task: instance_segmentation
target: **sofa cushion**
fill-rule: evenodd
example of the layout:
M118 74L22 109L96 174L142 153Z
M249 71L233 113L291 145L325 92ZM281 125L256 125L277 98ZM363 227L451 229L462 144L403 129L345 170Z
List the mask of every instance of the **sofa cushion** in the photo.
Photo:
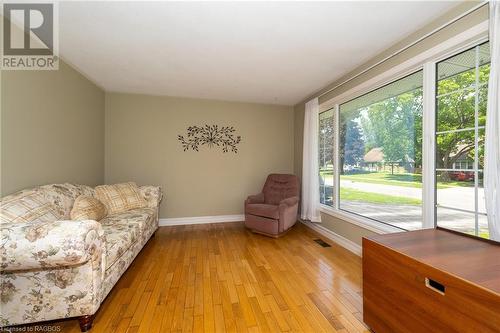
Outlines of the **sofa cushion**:
M97 199L91 196L81 195L76 198L73 207L70 213L71 220L92 220L99 221L103 219L106 215L106 206Z
M45 197L46 201L52 204L56 207L57 211L60 216L60 219L65 220L70 220L70 213L74 202L77 197L83 194L89 195L93 195L92 190L88 187L84 185L80 185L67 183L62 183L60 184L52 184L40 186L37 190ZM92 192L89 194L88 188Z
M100 221L106 238L106 270L110 268L128 249L138 241L142 241L142 235L150 226L153 223L154 209L148 208L141 208L115 214L109 215Z
M246 214L250 214L274 219L279 219L279 206L266 204L248 204L246 207Z
M136 184L132 182L125 183L110 185L103 185L95 187L95 192L96 196L106 207L108 214L112 214L119 213L134 209L146 207L147 204L144 198L141 194Z
M50 222L58 220L60 217L55 206L47 201L45 197L40 192L35 189L31 190L24 190L2 198L0 202L0 223L17 223L40 222Z

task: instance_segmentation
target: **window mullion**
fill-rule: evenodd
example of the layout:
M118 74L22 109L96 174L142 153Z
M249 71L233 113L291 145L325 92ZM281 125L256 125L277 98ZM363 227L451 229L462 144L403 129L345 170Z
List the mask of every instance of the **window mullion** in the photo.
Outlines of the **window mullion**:
M475 235L478 236L479 234L479 226L478 207L479 203L478 198L478 189L479 183L478 179L479 175L478 171L479 167L478 158L479 152L478 141L479 131L478 127L479 113L479 74L479 44L475 50L475 100L475 105L474 114L475 118L474 129L475 133L474 138L474 150L475 148L474 157L474 189L475 211L474 215L475 219Z
M333 205L335 209L339 209L340 184L340 164L339 147L340 119L339 110L339 106L337 103L334 107L334 146L333 144L334 175L333 176L334 182Z
M424 63L423 70L423 127L422 168L422 209L423 213L422 228L432 228L436 227L435 207L436 201L435 182L435 157L436 109L436 64L433 62Z

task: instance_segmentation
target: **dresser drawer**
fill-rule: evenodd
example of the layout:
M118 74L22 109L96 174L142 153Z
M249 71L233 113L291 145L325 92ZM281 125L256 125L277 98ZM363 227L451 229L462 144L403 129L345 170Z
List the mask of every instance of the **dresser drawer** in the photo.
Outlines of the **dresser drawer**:
M368 239L363 239L363 307L365 323L377 333L390 332L500 332L500 296L493 292L420 262L410 257Z

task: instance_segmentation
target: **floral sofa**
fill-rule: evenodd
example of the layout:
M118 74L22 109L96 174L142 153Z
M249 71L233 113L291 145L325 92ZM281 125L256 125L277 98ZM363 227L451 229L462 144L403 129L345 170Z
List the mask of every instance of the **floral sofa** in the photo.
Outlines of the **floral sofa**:
M160 187L146 186L139 187L140 192L146 201L147 207L109 215L99 222L90 220L80 221L70 220L69 216L74 200L80 195L94 195L94 188L82 185L66 184L46 185L22 191L2 198L1 205L5 207L15 205L17 210L30 209L36 206L43 213L35 218L25 214L22 219L14 217L7 218L2 214L1 224L0 265L1 272L0 327L71 317L79 317L82 332L90 329L93 317L101 303L150 238L158 228L158 210L162 195Z

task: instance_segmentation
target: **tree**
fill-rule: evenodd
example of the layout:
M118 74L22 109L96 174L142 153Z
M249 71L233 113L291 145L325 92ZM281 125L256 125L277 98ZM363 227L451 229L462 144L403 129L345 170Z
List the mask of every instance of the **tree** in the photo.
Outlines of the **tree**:
M361 130L357 122L352 120L348 120L346 126L346 130L344 148L342 151L344 163L347 163L347 165L356 166L360 164L363 160L364 154L364 141L361 134Z
M366 135L369 149L380 146L383 150L385 163L392 166L392 173L394 165L402 164L413 164L414 168L421 166L422 116L422 88L416 89L381 101L368 106L362 114L362 119L363 131Z
M319 160L320 168L325 168L329 165L333 165L333 153L334 135L333 112L327 112L320 115L319 124Z
M422 130L423 96L421 87L386 99L356 110L340 112L340 170L343 171L344 163L355 165L357 160L347 160L351 156L349 143L351 130L354 136L353 143L362 139L365 152L377 147L383 148L385 162L393 166L400 163L408 165L414 163L413 167L422 168L422 153L423 135ZM460 129L473 128L466 131L442 133L436 135L436 158L437 168L450 169L455 161L462 156L474 157L475 133L473 129L475 125L476 79L476 69L471 69L437 81L437 108L436 131L443 132ZM490 64L484 64L479 69L479 79L480 87L477 91L478 109L478 126L484 126L486 116L487 84L490 68ZM484 130L480 129L478 139L479 146L478 155L481 166L484 152ZM445 180L449 178L448 173L443 171L441 178ZM352 129L352 123L356 124L358 129Z
M359 110L352 110L346 111L341 109L340 115L339 142L339 151L340 173L344 175L344 167L346 156L346 150L349 150L350 146L346 149L346 144L348 132L352 131L352 123L358 124L353 120L359 117ZM361 136L361 131L358 125L357 131L359 135L357 140L362 141L361 143L355 144L356 138L356 133L353 134L354 136L350 145L358 146L362 144L364 148L363 138ZM357 163L349 163L354 161L348 161L347 163L352 165ZM362 151L361 154L365 154Z
M472 128L471 130L456 132L443 133L436 136L436 159L438 168L446 169L450 169L455 161L461 156L465 155L474 158L475 136L475 132L473 129L475 125L476 79L475 68L438 81L437 114L437 121L436 126L438 132L449 131L460 129ZM478 126L484 126L486 115L487 89L486 84L489 76L490 66L488 63L479 68L479 79L480 87L477 92L478 104ZM479 154L481 160L483 150L482 145L484 141L484 130L481 130L478 137L478 141L480 145ZM441 179L445 181L449 179L449 173L445 171L441 173Z

